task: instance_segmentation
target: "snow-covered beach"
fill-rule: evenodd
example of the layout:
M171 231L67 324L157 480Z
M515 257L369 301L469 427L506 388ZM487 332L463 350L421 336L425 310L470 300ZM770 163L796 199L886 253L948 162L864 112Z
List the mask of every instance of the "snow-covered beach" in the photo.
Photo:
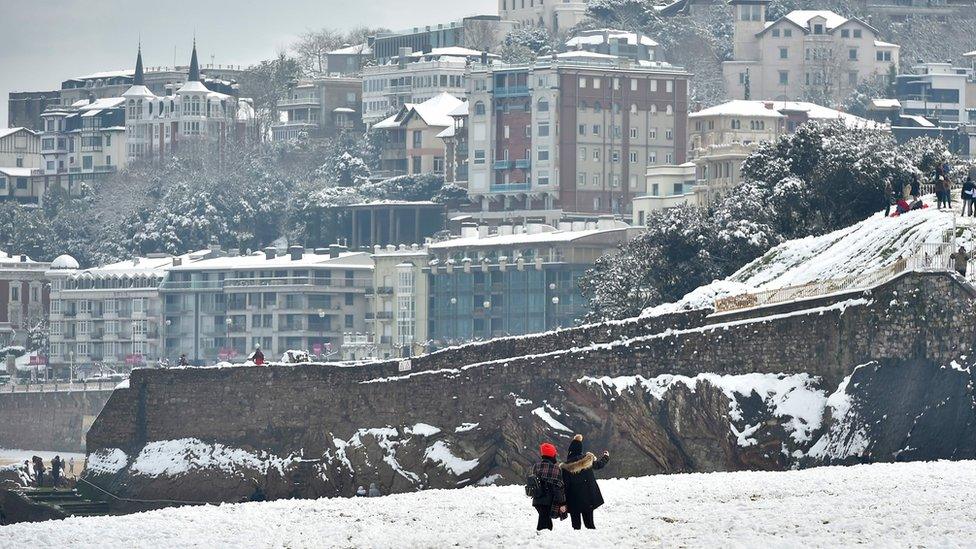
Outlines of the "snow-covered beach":
M0 547L240 547L569 547L845 547L966 546L976 540L976 469L974 461L828 467L786 472L747 472L669 475L600 481L607 503L594 514L598 530L574 532L567 521L557 523L555 532L534 532L535 515L520 486L435 490L376 498L297 500L168 509L126 516L84 518L0 527Z

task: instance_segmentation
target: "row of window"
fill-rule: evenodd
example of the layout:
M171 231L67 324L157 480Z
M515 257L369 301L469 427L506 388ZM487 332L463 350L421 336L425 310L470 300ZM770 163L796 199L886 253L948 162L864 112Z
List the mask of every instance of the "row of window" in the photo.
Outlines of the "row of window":
M134 341L130 343L112 342L101 342L97 343L81 342L68 344L60 342L50 342L50 350L52 357L69 358L73 356L75 360L80 360L91 356L119 358L120 359L129 355L145 356L149 348L147 341Z
M93 334L93 325L91 321L84 320L74 322L66 321L52 321L50 326L51 336L60 337L66 334L77 336L88 336ZM148 320L132 320L130 332L132 336L144 336L148 334ZM120 331L120 325L119 321L113 320L103 322L103 330L105 335L129 335Z

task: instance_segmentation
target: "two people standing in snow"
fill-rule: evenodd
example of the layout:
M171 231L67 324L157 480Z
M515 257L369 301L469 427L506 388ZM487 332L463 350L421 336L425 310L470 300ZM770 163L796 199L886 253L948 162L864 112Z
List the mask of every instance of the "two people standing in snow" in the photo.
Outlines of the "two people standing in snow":
M541 487L545 488L546 492L542 497L533 497L533 504L539 514L537 530L552 529L552 518L564 519L568 512L574 529L580 529L584 524L587 529L595 529L593 511L605 503L593 472L606 466L610 459L608 450L598 458L592 452L584 452L582 435L577 433L569 445L566 461L557 466L558 474L551 471L556 463L556 448L551 444L545 443L540 446L541 461L534 466L533 475Z

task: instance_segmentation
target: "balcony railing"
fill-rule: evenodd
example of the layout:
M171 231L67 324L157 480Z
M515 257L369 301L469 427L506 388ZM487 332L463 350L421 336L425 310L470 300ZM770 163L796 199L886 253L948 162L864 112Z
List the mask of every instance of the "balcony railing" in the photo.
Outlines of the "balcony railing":
M494 90L494 97L510 97L529 96L529 90L528 86L511 86L509 87L496 87Z
M517 159L514 164L516 169L529 169L531 166L531 159Z
M218 290L230 288L276 287L294 287L299 286L329 288L366 288L372 286L372 280L364 278L352 279L340 278L294 277L269 277L267 278L242 278L207 281L165 281L160 285L160 289L169 291L178 290Z
M512 168L512 162L509 160L497 160L493 162L493 168L496 170L506 170Z
M278 102L278 108L298 107L303 106L317 106L321 104L321 99L317 97L302 97L300 98L296 98L280 99Z
M490 189L494 192L504 192L527 191L530 189L530 185L527 183L512 183L508 184L503 184L491 185Z

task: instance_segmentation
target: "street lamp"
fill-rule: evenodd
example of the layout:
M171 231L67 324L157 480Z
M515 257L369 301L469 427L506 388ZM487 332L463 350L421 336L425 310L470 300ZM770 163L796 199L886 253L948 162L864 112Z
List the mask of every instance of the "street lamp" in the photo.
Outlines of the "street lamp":
M74 353L72 349L69 353L69 384L73 384L74 374Z
M452 337L457 340L459 331L458 326L458 322L457 303L458 301L456 297L451 297L450 301L452 308L453 323L452 324Z
M317 313L320 320L319 329L320 327L320 344L323 351L325 347L324 336L324 324L325 312L323 309L319 309Z
M558 313L558 305L560 301L559 296L554 296L550 299L553 305L553 315L555 318L557 328L561 328L561 324L560 319Z

